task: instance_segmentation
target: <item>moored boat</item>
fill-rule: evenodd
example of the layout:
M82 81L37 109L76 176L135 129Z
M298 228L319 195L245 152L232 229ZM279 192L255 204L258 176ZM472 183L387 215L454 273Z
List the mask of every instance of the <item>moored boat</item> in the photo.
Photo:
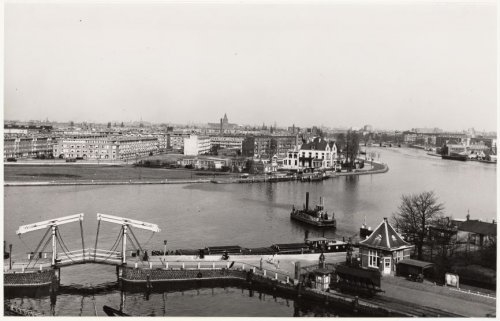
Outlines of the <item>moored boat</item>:
M306 203L302 210L296 210L294 206L290 215L292 219L308 224L313 225L319 227L336 227L336 220L333 213L330 215L324 210L323 201L322 197L320 197L320 204L313 209L309 209L309 194L310 193L306 192Z
M442 159L453 160L463 161L467 161L467 155L461 154L452 153L449 155L441 155Z

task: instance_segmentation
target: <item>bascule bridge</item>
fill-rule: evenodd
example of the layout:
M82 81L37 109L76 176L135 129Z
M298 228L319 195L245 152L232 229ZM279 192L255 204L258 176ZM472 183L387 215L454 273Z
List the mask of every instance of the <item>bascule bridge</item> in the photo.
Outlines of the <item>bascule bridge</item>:
M63 217L20 226L16 233L20 238L24 234L40 230L46 230L36 248L29 255L27 260L23 261L16 260L12 265L12 254L8 262L4 262L4 272L14 272L19 269L22 272L33 270L44 271L52 269L57 271L56 275L59 279L59 272L61 267L79 264L93 263L104 264L119 266L124 266L132 262L127 262L127 246L131 247L134 251L143 253L143 249L134 232L134 229L148 230L154 233L160 232L158 225L137 220L105 214L97 213L97 219L98 223L94 247L86 247L85 238L83 227L84 214L80 213ZM59 226L72 223L78 223L80 228L81 248L77 249L69 249L59 231ZM110 249L100 249L98 241L102 222L121 225L118 236Z

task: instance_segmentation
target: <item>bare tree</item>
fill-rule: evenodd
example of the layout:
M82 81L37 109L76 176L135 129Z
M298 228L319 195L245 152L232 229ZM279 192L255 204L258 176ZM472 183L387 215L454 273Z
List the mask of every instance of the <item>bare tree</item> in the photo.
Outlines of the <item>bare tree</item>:
M402 200L397 212L392 215L393 222L395 226L402 234L407 236L410 242L414 243L418 259L423 259L423 246L426 240L428 228L440 217L443 211L443 204L437 202L437 199L433 191L429 191L414 195L402 195Z
M345 153L349 171L354 167L354 163L358 154L359 150L359 135L355 132L350 130L347 132L346 139L346 144Z
M431 251L431 261L435 249L435 254L445 260L448 258L453 256L457 248L457 244L456 240L457 230L456 226L453 222L452 218L448 217L439 217L434 220L433 224L429 227L428 232L428 246Z

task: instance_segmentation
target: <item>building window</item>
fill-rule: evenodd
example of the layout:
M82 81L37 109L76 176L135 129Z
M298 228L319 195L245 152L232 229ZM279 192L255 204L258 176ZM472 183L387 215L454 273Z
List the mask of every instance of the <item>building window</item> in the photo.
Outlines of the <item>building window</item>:
M395 253L395 263L400 262L398 261L403 260L403 251L398 251L396 252Z
M378 255L377 251L372 250L368 250L368 265L369 267L373 267L378 268Z

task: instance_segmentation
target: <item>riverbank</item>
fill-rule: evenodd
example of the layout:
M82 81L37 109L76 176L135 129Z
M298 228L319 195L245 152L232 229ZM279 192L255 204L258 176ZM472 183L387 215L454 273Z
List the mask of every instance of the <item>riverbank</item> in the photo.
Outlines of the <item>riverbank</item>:
M76 164L65 166L22 164L5 164L4 169L4 186L56 186L79 185L97 185L168 184L217 183L251 183L299 180L295 177L274 179L269 175L253 175L243 179L239 177L239 173L229 173L180 169L164 169L135 167L131 165L103 164ZM329 178L344 176L362 175L384 173L390 170L386 164L374 162L366 162L365 167L370 165L371 169L358 169L351 172L330 173Z

